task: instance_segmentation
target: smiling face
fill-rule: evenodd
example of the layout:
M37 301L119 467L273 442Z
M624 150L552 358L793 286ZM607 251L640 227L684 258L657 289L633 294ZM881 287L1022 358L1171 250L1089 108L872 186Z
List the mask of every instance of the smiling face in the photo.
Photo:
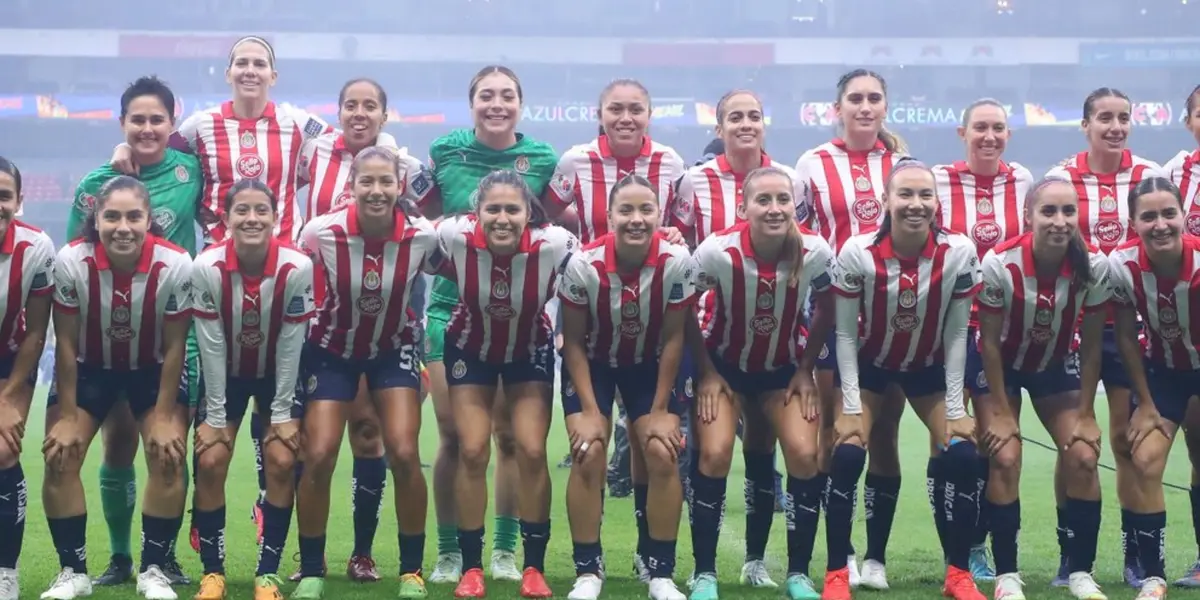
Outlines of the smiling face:
M745 186L742 203L739 207L740 215L749 223L755 237L768 238L785 237L795 226L795 201L792 181L782 174L768 173L754 178Z
M476 83L471 99L471 104L476 130L495 135L506 135L514 132L520 117L521 103L517 82L504 73L494 72L480 78Z
M172 116L173 107L166 107L156 95L144 95L132 99L120 121L126 141L132 149L137 163L147 165L160 161L168 145L169 139L174 127Z
M869 75L861 75L850 80L835 105L846 136L861 136L866 137L877 136L883 125L887 107L886 96L882 84L876 77Z
M399 192L400 179L396 162L383 156L370 156L356 161L354 170L353 191L357 203L358 219L362 223L381 220L391 224Z
M741 151L745 152L762 151L765 128L762 105L754 95L744 92L740 92L727 97L721 106L722 113L718 115L719 123L716 128L716 133L724 143L726 153Z
M1107 96L1092 100L1092 108L1090 116L1081 122L1086 135L1090 150L1095 151L1120 152L1124 150L1128 136L1131 130L1131 106L1129 100L1116 96Z
M620 244L626 247L645 247L650 244L658 227L660 217L658 200L654 191L640 184L631 184L618 189L609 207L609 217L611 228L615 233Z
M966 144L968 155L985 162L996 161L1001 159L1011 134L1007 124L1007 116L1003 108L989 104L983 104L974 108L969 115L969 121L963 126L959 127L959 134Z
M270 88L276 83L277 75L273 67L271 53L262 43L252 40L241 41L233 50L231 61L226 73L227 83L231 85L235 98L250 99L264 99L268 97Z
M386 120L383 100L379 89L372 82L360 81L348 86L344 91L339 109L339 121L347 142L356 148L361 148L372 144L380 133Z
M100 205L95 215L97 232L107 255L114 260L125 262L134 262L140 255L141 249L150 225L150 220L148 200L131 189L119 189L113 191Z
M238 246L260 246L270 242L276 219L275 204L264 191L256 189L246 189L236 194L225 214L226 226Z
M893 231L909 234L928 234L934 221L938 205L933 174L924 168L909 167L894 173L887 194L887 208L891 221Z
M520 240L529 220L529 209L521 190L509 184L494 184L481 195L478 210L478 216L490 250L508 254L515 253L519 246Z
M619 84L612 87L605 95L601 104L601 121L610 145L626 149L636 149L640 147L649 125L650 117L650 99L643 90L633 84Z
M1163 190L1156 190L1142 195L1136 199L1132 216L1132 227L1148 251L1156 253L1177 253L1182 251L1182 232L1184 224L1184 216L1180 200L1173 193Z
M1066 182L1048 183L1038 194L1030 208L1029 227L1034 233L1038 248L1065 251L1078 231L1079 216L1078 211L1078 197L1072 185Z

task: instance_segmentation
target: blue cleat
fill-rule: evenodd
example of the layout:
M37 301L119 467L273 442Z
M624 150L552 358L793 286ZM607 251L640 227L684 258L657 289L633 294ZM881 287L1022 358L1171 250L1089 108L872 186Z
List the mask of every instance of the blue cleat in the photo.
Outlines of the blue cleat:
M1060 559L1059 567L1056 575L1051 582L1051 587L1064 588L1069 587L1069 574L1067 559L1064 555Z
M971 547L969 565L973 579L977 582L991 582L995 580L996 574L994 569L991 564L991 560L990 553L985 545L976 545Z

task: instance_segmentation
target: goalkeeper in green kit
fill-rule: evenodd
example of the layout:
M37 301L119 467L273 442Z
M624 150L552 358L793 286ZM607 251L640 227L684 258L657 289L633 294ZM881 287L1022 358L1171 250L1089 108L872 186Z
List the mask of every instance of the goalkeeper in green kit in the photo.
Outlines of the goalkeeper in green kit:
M479 180L495 170L510 169L520 173L535 194L541 197L557 165L557 156L550 146L515 132L522 111L522 90L517 76L505 66L489 66L481 70L472 80L468 91L475 128L456 130L432 142L429 161L438 190L423 208L429 218L472 212ZM443 361L444 334L459 297L455 282L435 276L427 309L425 358L441 437L433 472L434 501L438 526L438 560L429 580L434 583L456 583L465 572L483 567L464 563L458 539L482 539L481 524L470 524L471 529L460 531L456 516L455 479L458 466L457 436L447 383L447 366ZM530 521L548 522L548 515L518 515L518 476L511 422L498 413L493 420L498 455L494 472L495 500L494 540L489 572L497 580L522 581L522 570L516 562L516 550L522 527ZM503 402L503 388L497 390L497 405Z
M156 77L143 77L131 84L121 97L121 125L138 169L137 178L150 190L151 218L163 228L167 240L195 256L197 249L197 222L203 183L202 171L197 157L168 148L168 141L175 128L173 92ZM100 486L103 511L109 534L112 555L107 570L93 581L98 585L119 585L134 576L131 549L131 531L136 499L135 459L140 436L137 424L126 403L115 406L102 426L104 455L100 471ZM68 221L68 239L80 236L83 222L91 218L95 195L105 182L122 174L105 165L89 173L79 183ZM188 338L184 373L188 383L190 408L194 412L200 392L199 351L193 329ZM176 560L173 548L164 572L175 586L190 583ZM189 483L185 472L185 486Z

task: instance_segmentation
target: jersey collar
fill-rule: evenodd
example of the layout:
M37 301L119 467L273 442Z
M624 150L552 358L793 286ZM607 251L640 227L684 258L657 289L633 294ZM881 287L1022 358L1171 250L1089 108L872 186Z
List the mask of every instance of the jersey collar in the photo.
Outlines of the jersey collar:
M1037 271L1035 258L1033 253L1034 239L1032 232L1026 232L1020 237L1018 243L1021 251L1023 271L1026 278L1037 278ZM1064 257L1059 272L1062 277L1071 278L1074 272L1071 262Z
M882 140L877 139L874 146L870 149L863 151L850 150L847 146L845 140L839 137L835 137L830 141L834 146L849 154L859 153L866 154L877 151L886 151L887 149Z
M488 248L486 235L482 228L482 223L475 217L475 227L469 241L477 248L487 250ZM519 242L518 253L525 253L529 251L531 246L531 225L527 224L523 231Z
M140 252L140 256L135 268L135 272L140 273L148 273L153 259L154 248L158 242L158 237L146 232ZM111 270L112 266L102 243L98 242L94 244L94 256L97 269L102 270Z
M965 173L974 174L965 160L959 160L952 163L953 170L960 173ZM1011 170L1005 161L1001 160L998 166L997 176L1003 175L1007 175Z
M241 120L234 113L232 101L227 101L221 104L221 111L222 117L226 119ZM272 119L276 119L276 108L274 102L268 102L264 108L262 115L258 118ZM259 119L246 119L249 121L255 121Z
M597 139L597 143L600 155L604 158L613 158L607 135L600 135ZM643 135L643 143L638 156L643 157L649 157L651 153L652 143L649 135Z
M263 268L263 276L273 276L277 269L280 241L274 236L269 236L267 255ZM239 264L234 241L230 238L226 243L224 264L226 272L235 272L239 271Z
M1190 276L1194 268L1193 259L1194 253L1200 249L1200 238L1185 233L1182 236L1182 250L1183 254L1181 268L1180 272L1181 278ZM1139 238L1137 244L1137 257L1139 266L1142 271L1153 272L1153 267L1145 248L1144 242Z
M716 157L717 165L719 170L724 173L732 173L738 176L743 176L748 173L735 173L725 154L723 153ZM762 150L761 155L761 167L769 166L772 162L772 160L766 152Z
M393 211L393 225L391 234L388 240L394 242L399 242L404 239L406 220L406 216L403 210L397 207ZM357 213L357 203L352 201L345 206L348 213L346 218L348 235L362 236ZM397 202L401 201L397 198Z
M1080 174L1089 175L1111 175L1111 173L1094 173L1090 168L1087 159L1090 151L1083 151L1078 154L1076 158L1076 169ZM1122 153L1120 164L1118 171L1125 171L1131 169L1133 165L1131 150L1125 149Z
M605 269L606 273L616 273L618 262L616 254L616 235L613 233L609 233L604 236L604 245ZM656 232L650 243L649 251L643 263L643 266L653 266L657 264L657 257L659 253L660 235Z
M881 258L886 259L893 259L906 260L895 253L892 238L890 234L884 236L883 240L878 243ZM919 257L929 259L933 259L937 243L936 239L937 233L931 230L925 245L920 252Z

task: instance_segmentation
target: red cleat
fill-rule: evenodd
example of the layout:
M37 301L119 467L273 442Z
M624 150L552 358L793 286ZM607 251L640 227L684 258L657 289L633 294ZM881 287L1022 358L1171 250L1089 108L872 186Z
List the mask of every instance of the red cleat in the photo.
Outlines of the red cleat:
M303 578L302 571L301 567L298 565L295 571L288 579L291 582L299 582ZM327 574L327 561L323 561L322 577Z
M837 570L827 572L821 595L821 600L852 600L852 595L849 580L849 571L847 566Z
M456 586L454 594L454 598L482 598L486 597L486 590L483 572L481 568L472 568L464 573Z
M970 572L953 566L948 566L943 591L943 596L957 600L986 600L986 598L977 588Z
M264 525L263 518L263 513L260 504L255 503L253 510L253 520L256 524L257 540L258 545L261 545L263 540Z
M353 556L349 559L346 572L349 580L361 583L371 583L380 581L381 578L376 569L376 565L374 561L371 557L363 556Z
M190 532L189 539L191 548L197 553L200 553L200 539L197 527L190 527Z
M551 598L552 593L547 584L543 573L535 568L531 567L527 567L523 572L520 594L522 598L534 598L538 599Z

